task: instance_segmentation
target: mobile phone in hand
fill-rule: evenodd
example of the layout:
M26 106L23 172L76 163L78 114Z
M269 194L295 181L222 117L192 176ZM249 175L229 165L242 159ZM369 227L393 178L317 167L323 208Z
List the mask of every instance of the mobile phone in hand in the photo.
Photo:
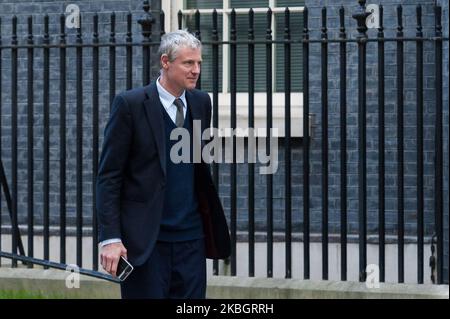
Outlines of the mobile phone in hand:
M133 270L134 268L122 255L119 260L119 261L116 273L118 278L120 281L124 281L130 274Z

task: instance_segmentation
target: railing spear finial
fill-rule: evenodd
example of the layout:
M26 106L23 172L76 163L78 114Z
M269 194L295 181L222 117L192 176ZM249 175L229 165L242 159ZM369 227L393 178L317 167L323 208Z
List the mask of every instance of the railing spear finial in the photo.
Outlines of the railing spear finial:
M149 2L148 0L145 0L143 4L143 10L145 11L144 16L139 19L138 22L142 27L142 33L145 39L150 40L150 38L152 31L152 24L153 24L155 20L150 11L150 7Z
M371 14L368 12L366 12L366 1L364 0L358 0L359 6L360 4L359 12L355 13L352 17L357 20L357 25L358 25L357 29L360 34L359 36L361 37L365 37L368 29L366 25L366 21L367 17Z

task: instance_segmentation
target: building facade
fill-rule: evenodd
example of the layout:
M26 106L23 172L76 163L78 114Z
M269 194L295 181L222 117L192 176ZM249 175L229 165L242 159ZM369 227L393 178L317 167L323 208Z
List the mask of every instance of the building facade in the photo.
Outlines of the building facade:
M356 20L351 17L358 9L358 1L268 0L236 1L175 1L151 0L150 6L154 21L150 40L158 43L161 32L160 10L164 10L164 31L178 29L180 9L182 13L182 27L196 32L195 9L201 9L200 36L205 43L201 88L212 93L213 88L212 39L212 8L222 9L218 18L218 36L220 41L230 41L231 8L236 8L236 36L238 41L248 40L248 9L254 9L254 39L263 41L267 35L266 10L270 6L274 12L271 26L273 39L281 41L285 35L284 8L291 7L291 37L300 40L303 35L303 7L308 6L308 25L310 38L322 37L322 7L327 9L327 37L338 38L340 30L339 10L342 5L345 10L345 24L347 37L357 38ZM42 225L48 207L52 234L57 235L60 221L61 194L60 177L60 93L58 83L61 77L58 50L50 50L49 135L49 155L50 169L48 198L43 189L45 160L43 79L45 71L43 55L37 48L34 53L33 93L34 131L33 201L35 226ZM405 43L404 58L404 228L406 243L416 244L417 224L416 54L414 42ZM309 64L310 158L310 229L313 242L320 243L323 227L322 104L321 44L311 43ZM341 226L340 123L340 103L339 43L329 43L327 83L328 89L328 230L330 243L338 243ZM303 160L304 142L303 115L303 47L299 42L292 44L291 51L291 189L292 229L294 241L301 242L304 227L303 212ZM397 98L397 76L396 42L386 43L385 139L386 149L385 202L387 243L396 243L398 228ZM378 93L378 66L377 43L369 41L367 49L367 234L370 242L378 243L379 218L378 149L379 142ZM132 41L143 41L142 28L137 20L144 15L141 1L128 0L100 1L74 1L81 11L82 41L89 43L93 38L93 15L98 12L98 37L100 42L125 42L127 35L127 13L132 13ZM358 45L350 43L347 48L347 214L348 242L357 244L360 227L358 217ZM16 15L19 44L30 40L27 18L33 16L33 42L38 43L45 41L44 14L49 16L49 39L52 44L60 41L60 16L71 2L65 1L15 1L1 0L1 45L7 45L13 41L12 15ZM285 65L283 43L273 44L270 87L273 99L273 121L282 133L278 141L279 167L273 178L273 218L274 242L284 243L286 224L285 160L284 93ZM434 199L435 73L435 54L433 43L424 44L424 229L425 243L428 250L435 230ZM77 221L77 201L80 195L77 181L77 90L75 68L77 61L75 50L67 50L66 177L67 226L75 226ZM27 50L18 50L18 163L17 192L19 223L26 226L29 201L29 154L27 122L29 109ZM92 81L92 52L83 48L83 129L82 222L88 232L94 213L92 198L93 166ZM443 33L448 39L448 1L421 0L407 1L383 0L385 37L395 37L398 25L396 9L399 4L403 5L403 33L414 38L417 31L416 6L422 5L422 22L424 37L434 37L435 23L433 7L436 3L443 5ZM236 199L232 195L230 164L222 163L218 167L218 188L224 207L229 217L235 200L237 221L237 241L248 242L249 214L248 164L237 164ZM125 47L117 47L115 53L115 81L111 84L109 47L100 49L99 70L99 150L112 96L127 88ZM2 49L1 62L2 90L1 109L1 157L7 180L11 181L12 135L11 50ZM448 283L449 144L448 115L448 41L444 41L443 73L444 243L445 279ZM224 127L230 122L231 90L230 45L221 45L219 52L218 114L219 124ZM264 128L266 122L267 86L266 48L263 43L255 45L255 121ZM239 117L238 122L245 126L248 121L249 68L247 47L246 43L237 46L236 101ZM254 199L256 240L264 243L267 239L267 176L255 173ZM133 50L132 87L142 85L142 58L140 48ZM155 53L156 47L152 47L150 62L150 80L157 79L159 67ZM6 203L2 200L2 232L8 232L9 215ZM66 42L76 42L77 29L66 29ZM375 39L378 30L369 29L368 36ZM115 29L111 29L111 15L115 12ZM367 1L377 5L381 1Z

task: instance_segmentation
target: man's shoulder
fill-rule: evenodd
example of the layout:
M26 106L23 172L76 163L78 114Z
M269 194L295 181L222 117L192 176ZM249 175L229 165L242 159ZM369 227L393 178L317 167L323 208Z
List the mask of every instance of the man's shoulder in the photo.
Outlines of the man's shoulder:
M145 100L146 96L146 90L150 86L143 86L131 89L122 92L117 95L121 97L130 105L133 105L137 103L140 103Z
M194 98L206 99L209 99L209 94L207 92L197 89L193 89L188 91L193 95Z
M116 94L112 107L114 109L118 109L125 110L128 112L135 113L140 107L147 98L146 90L150 86L143 86L141 87L137 87L132 89L126 90Z

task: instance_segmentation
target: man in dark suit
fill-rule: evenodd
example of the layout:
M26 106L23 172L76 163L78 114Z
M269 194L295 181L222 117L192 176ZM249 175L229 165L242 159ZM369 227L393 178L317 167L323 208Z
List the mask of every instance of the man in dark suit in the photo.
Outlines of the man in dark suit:
M121 283L122 298L205 298L206 286L206 258L219 259L228 257L230 253L230 237L222 206L212 181L208 165L203 161L192 161L193 130L194 122L201 123L201 132L210 127L211 115L211 101L208 94L195 89L200 72L201 60L201 42L187 31L179 30L164 35L159 49L161 68L161 76L154 82L147 86L127 91L116 96L113 102L110 118L106 128L97 181L97 207L101 263L105 270L115 277L120 256L124 256L135 268L129 277ZM190 137L188 161L177 162L172 159L171 148L178 142L170 137L173 129L185 129Z

